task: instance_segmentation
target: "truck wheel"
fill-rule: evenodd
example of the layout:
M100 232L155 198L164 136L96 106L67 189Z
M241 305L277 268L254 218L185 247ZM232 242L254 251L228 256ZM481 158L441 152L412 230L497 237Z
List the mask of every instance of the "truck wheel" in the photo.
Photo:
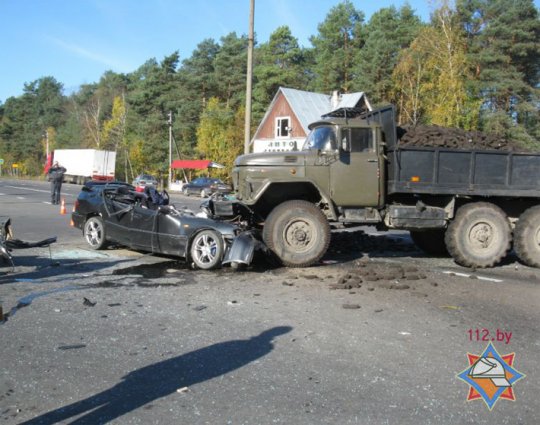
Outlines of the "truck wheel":
M272 210L267 219L263 229L263 240L270 250L275 253L284 265L290 267L306 267L315 263L324 255L328 248L330 241L330 227L326 218L318 207L307 201L295 200L284 202Z
M100 217L95 216L88 219L85 223L83 231L84 236L86 241L92 249L99 250L105 248L107 244L105 236L105 229L103 221Z
M528 209L520 216L518 221L516 224L514 234L514 248L517 255L522 262L527 265L533 267L540 267L540 206L536 206Z
M445 242L445 235L446 229L430 229L425 231L410 231L411 238L417 247L426 253L430 255L442 257L444 256L448 256L448 251Z
M478 202L465 205L458 210L454 219L450 224L445 236L445 240L448 251L456 262L462 266L483 268L492 267L501 261L506 255L510 248L512 239L510 225L506 215L499 207L490 203Z
M221 237L215 230L203 230L196 235L193 240L191 245L190 252L191 258L196 266L201 269L208 270L215 268L220 265L223 256L224 250L223 242Z

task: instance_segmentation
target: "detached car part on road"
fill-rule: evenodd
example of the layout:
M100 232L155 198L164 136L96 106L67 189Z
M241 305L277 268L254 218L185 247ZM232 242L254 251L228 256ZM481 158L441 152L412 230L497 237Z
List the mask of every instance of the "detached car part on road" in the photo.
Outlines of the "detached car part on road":
M12 249L20 249L40 247L48 247L58 239L56 237L52 237L36 242L26 242L18 239L14 239L14 237L10 218L5 216L0 216L0 262L8 262L14 271L14 267L15 267L11 253Z
M82 189L77 199L72 217L72 225L82 230L85 240L92 249L103 249L110 243L116 243L137 250L180 257L192 262L199 269L212 269L225 264L237 265L250 263L258 242L251 232L244 232L239 226L223 221L218 221L196 216L190 210L182 210L168 204L167 197L159 206L143 193L136 192L133 186L121 182L107 183L88 182Z

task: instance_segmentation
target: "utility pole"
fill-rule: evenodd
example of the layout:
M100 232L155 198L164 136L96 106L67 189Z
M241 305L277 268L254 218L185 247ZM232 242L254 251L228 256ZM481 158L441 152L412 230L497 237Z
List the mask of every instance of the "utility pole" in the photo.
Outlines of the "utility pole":
M46 129L45 132L46 148L46 157L48 160L49 154L49 142L48 129Z
M168 172L169 170L168 177L168 187L166 188L170 189L172 182L172 111L169 111L168 115L169 137L169 157Z
M248 37L247 73L246 82L246 94L245 117L245 131L244 154L248 154L250 149L251 133L252 86L253 57L254 41L254 16L255 0L250 0L249 32Z

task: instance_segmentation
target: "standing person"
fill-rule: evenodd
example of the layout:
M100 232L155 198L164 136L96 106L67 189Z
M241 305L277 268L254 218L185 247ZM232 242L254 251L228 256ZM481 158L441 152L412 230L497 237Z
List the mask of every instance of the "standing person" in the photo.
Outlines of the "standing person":
M51 183L51 204L60 204L60 196L61 188L63 180L63 176L67 169L59 164L56 160L53 165L48 172L48 178Z

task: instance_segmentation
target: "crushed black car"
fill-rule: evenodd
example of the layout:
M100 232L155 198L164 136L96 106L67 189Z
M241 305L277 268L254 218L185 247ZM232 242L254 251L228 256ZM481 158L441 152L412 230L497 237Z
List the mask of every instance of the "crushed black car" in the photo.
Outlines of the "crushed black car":
M149 187L145 193L137 192L134 186L120 182L89 182L83 186L76 202L72 217L72 225L82 230L85 240L92 249L102 249L112 243L126 246L132 249L184 258L199 269L212 269L228 263L234 266L250 263L258 241L251 233L232 223L210 219L196 215L190 210L177 208L169 203L167 192L157 193L155 188Z

